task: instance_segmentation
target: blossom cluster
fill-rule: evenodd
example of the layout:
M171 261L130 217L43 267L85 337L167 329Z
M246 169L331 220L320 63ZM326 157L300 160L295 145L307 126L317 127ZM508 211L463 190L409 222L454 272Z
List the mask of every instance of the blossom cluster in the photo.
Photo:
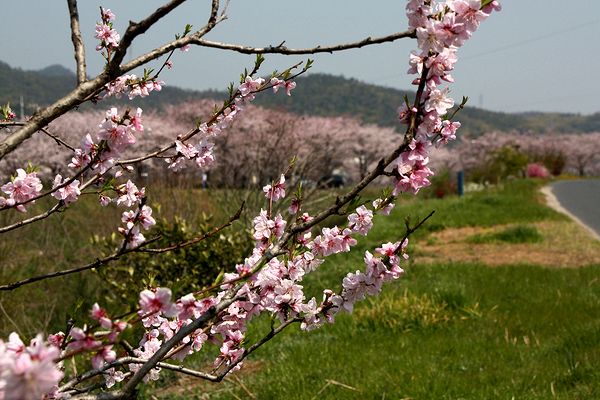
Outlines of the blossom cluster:
M16 175L7 183L0 188L8 197L4 197L0 196L0 208L16 206L17 211L26 212L26 208L24 204L17 204L20 203L27 202L36 197L41 193L43 186L41 181L35 172L27 172L21 168L16 170Z
M9 335L8 342L0 341L0 399L40 399L45 395L56 391L59 382L64 375L55 361L61 352L57 344L45 344L41 333L31 340L29 346L25 346L18 334L13 332Z
M132 115L128 109L121 117L116 107L112 107L106 114L104 121L99 125L94 140L90 134L86 134L81 142L81 148L76 149L73 157L69 165L70 168L79 169L85 167L93 161L90 169L98 170L102 175L112 168L126 149L136 143L136 135L141 134L144 130L141 116L142 112L142 108L137 108L135 114Z
M409 151L402 154L395 162L397 177L394 194L410 191L417 193L421 188L430 184L429 178L434 172L428 167L429 159L429 148L434 144L445 144L456 138L456 131L460 126L460 122L450 120L445 117L454 104L454 100L448 96L449 88L440 85L453 82L451 73L457 60L456 52L490 14L494 10L499 10L500 6L496 0L482 7L481 0L448 0L439 2L420 0L410 0L406 7L410 28L415 29L420 52L411 52L409 74L418 74L412 83L423 88L423 94L419 103L414 106L406 104L399 108L399 120L415 129Z
M95 32L96 32L94 37L101 42L95 47L98 52L106 48L107 52L107 59L109 56L111 51L119 46L120 37L119 33L113 28L113 23L115 16L110 9L101 8L101 23L96 24Z
M130 100L138 96L142 98L149 96L150 92L155 91L161 91L163 86L165 85L165 82L154 78L139 78L134 74L125 74L106 84L104 88L105 92L102 99L112 96L119 98L126 94Z

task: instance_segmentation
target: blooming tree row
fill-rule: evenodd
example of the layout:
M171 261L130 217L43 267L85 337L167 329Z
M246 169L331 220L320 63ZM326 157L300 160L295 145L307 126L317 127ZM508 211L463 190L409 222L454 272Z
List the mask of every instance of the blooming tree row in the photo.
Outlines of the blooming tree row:
M405 125L405 134L396 138L372 169L363 169L359 182L328 207L311 215L304 210L302 191L288 184L294 165L287 167L263 187L264 207L252 222L253 251L242 263L233 266L218 284L195 293L176 294L166 287L148 288L139 293L138 309L128 315L117 316L97 303L91 308L88 321L76 321L67 331L25 340L15 333L0 343L0 399L66 398L130 398L140 383L158 379L164 368L216 382L241 367L245 358L293 323L308 331L333 322L339 313L352 311L355 303L380 292L383 284L402 277L409 235L425 221L408 227L405 233L364 253L364 264L349 271L338 287L322 288L322 297L306 297L303 278L316 270L331 255L350 251L373 227L374 213L389 214L399 193L416 193L428 184L433 171L429 167L429 150L455 139L459 124L449 112L455 103L448 95L458 49L468 40L484 19L501 6L494 0L410 0L407 4L408 30L382 38L371 38L351 44L301 49L282 47L254 48L206 41L202 37L226 17L217 0L213 0L208 24L194 33L188 25L175 40L123 65L124 55L131 42L184 1L173 0L140 22L131 24L121 36L113 27L115 16L110 10L101 8L100 22L96 25L97 50L106 61L106 68L95 79L85 77L85 54L80 39L75 0L68 0L79 83L74 92L26 120L4 123L15 128L0 144L1 159L32 135L47 134L72 151L67 172L56 176L51 187L44 187L34 169L18 168L12 179L1 186L0 212L26 212L23 220L0 228L0 233L22 228L67 208L85 193L95 194L103 207L111 203L123 208L121 225L117 229L123 240L114 254L83 267L0 286L1 290L13 290L37 281L102 266L127 253L138 251L169 251L152 247L154 242L143 234L155 221L144 190L128 175L135 165L145 160L158 159L172 172L188 168L206 169L216 162L215 142L226 135L241 115L252 112L250 105L256 96L293 95L294 78L309 69L311 61L263 76L259 75L264 53L300 54L340 50L404 38L417 38L418 49L411 54L409 71L416 87L415 99L405 99L399 110L399 122ZM231 87L229 98L202 122L188 128L154 150L126 156L147 132L142 109L118 109L109 105L111 97L152 95L163 87L158 74L147 71L140 78L128 72L164 54L163 68L175 67L171 59L173 52L193 44L258 54L254 67L243 74L238 87ZM78 145L70 145L48 131L47 125L79 104L92 99L106 105L107 112L98 118L96 129L83 133ZM219 354L205 371L185 368L186 357L215 345ZM270 314L275 321L269 334L253 343L246 341L252 320L262 314ZM374 202L361 202L357 195L375 179L384 177L392 189ZM47 195L56 198L56 204L41 215L28 216L33 202ZM76 373L65 370L64 362L73 358L87 364L88 371ZM347 216L342 226L316 228L334 213ZM138 326L143 332L133 346L122 340L123 333ZM286 199L290 205L286 213L277 213L274 205ZM173 246L178 249L193 244L193 240Z

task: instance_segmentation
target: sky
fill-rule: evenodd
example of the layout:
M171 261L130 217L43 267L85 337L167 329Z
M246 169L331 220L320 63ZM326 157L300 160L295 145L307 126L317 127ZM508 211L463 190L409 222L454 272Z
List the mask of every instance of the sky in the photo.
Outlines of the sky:
M491 16L459 51L451 92L454 98L470 97L470 105L503 112L550 111L588 114L600 111L600 81L597 77L600 66L600 0L500 0L504 10ZM284 41L288 47L308 47L357 41L369 36L382 36L407 29L403 0L305 0L301 2L274 0L230 0L227 16L205 39L254 46L276 45ZM4 7L0 35L0 59L14 67L33 71L57 63L75 71L67 5L65 0L20 0ZM337 53L312 56L268 56L263 71L266 76L274 69L281 70L309 57L316 61L311 71L355 78L368 83L402 89L411 89L411 78L406 75L409 52L416 47L416 40L405 40ZM191 89L225 89L230 81L236 81L243 69L252 67L254 57L221 50L193 47L188 53L176 52L173 69L161 75L166 84ZM122 34L129 20L138 21L166 1L150 0L79 1L79 11L86 50L88 74L99 73L104 61L95 49L94 26L99 19L99 5L111 9L117 16L115 27ZM169 41L188 23L199 29L207 19L210 0L189 0L136 41L128 59ZM156 61L150 67L160 67Z

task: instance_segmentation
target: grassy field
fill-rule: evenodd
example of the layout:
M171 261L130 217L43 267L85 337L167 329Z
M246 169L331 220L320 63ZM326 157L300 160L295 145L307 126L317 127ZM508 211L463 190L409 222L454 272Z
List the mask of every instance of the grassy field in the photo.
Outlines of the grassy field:
M562 216L543 206L535 182L517 181L502 187L457 198L419 201L405 200L390 218L380 217L377 227L359 247L369 250L381 242L402 235L404 225L403 216L408 215L415 220L436 209L435 217L415 235L411 244L412 258L405 277L387 287L381 296L359 304L352 315L339 316L335 324L307 334L294 327L255 353L244 369L222 384L208 384L183 377L168 378L153 396L166 399L229 399L236 398L279 399L583 399L600 398L600 276L600 245ZM495 253L511 253L515 246L539 246L541 250L567 232L574 236L563 238L562 252L569 254L571 242L578 241L587 262L572 263L565 268L547 266L518 262L491 268L485 261L447 261L431 258L426 249L440 239L436 235L465 229L471 232L458 240L476 252L478 246L495 246ZM350 255L340 255L324 264L319 272L305 283L317 293L325 285L336 288L345 272L360 267L362 254L355 252ZM268 331L267 320L255 326L254 338ZM556 228L548 232L544 227L548 224Z
M325 286L337 290L345 273L362 267L362 252L403 236L406 215L413 223L435 210L434 216L412 237L405 277L387 286L381 296L358 304L353 315L339 315L336 324L305 334L295 325L248 358L245 368L218 385L167 373L158 384L143 387L142 397L150 399L465 399L600 399L600 245L567 218L543 206L538 184L531 181L513 181L502 186L464 196L424 200L402 199L390 217L377 216L376 228L359 244L356 252L334 256L305 281L308 295L318 295ZM0 256L17 266L12 253L26 261L23 272L5 268L1 281L30 272L36 260L45 259L44 268L59 268L83 256L90 256L92 249L82 246L90 232L109 231L114 224L100 219L80 229L77 211L71 218L67 212L47 224L64 224L65 236L76 235L72 242L42 236L49 250L36 248L33 238L28 246L9 240L0 243ZM31 301L22 304L5 295L0 300L13 324L6 318L0 318L4 331L18 325L24 331L39 329L39 320L25 316L31 304L40 309L29 313L34 316L53 308L46 327L61 327L59 305L43 304L48 291L59 291L67 285L80 284L77 293L70 293L69 297L86 296L96 283L92 274L32 286L16 294ZM192 214L202 201L202 193L195 193L172 209ZM260 337L269 330L269 320L259 320L252 328L249 341ZM32 256L41 251L56 251L61 249L72 258ZM203 358L192 360L192 364L202 365ZM89 212L84 204L80 212Z

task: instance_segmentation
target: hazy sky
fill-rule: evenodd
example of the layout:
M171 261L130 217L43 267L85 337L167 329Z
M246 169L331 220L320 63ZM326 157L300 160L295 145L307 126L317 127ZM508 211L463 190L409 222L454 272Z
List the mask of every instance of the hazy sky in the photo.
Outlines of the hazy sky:
M561 111L587 114L600 111L598 71L600 67L600 0L500 0L504 10L490 17L460 51L454 75L456 82L452 87L454 98L469 95L471 105L499 111ZM381 36L406 29L405 1L379 0L307 0L300 2L265 0L231 0L228 13L229 18L208 35L207 39L256 46L276 45L285 40L288 47L307 47L322 44L356 41L368 36ZM0 60L24 69L38 69L57 63L74 70L67 5L65 0L0 0L6 4L2 9ZM412 88L406 74L408 54L416 45L415 40L406 40L328 55L315 56L314 72L322 72L351 77L370 83L404 89ZM243 68L252 66L253 56L194 47L187 53L176 52L174 60L175 67L161 76L168 84L193 89L224 89L230 81L236 80ZM95 50L94 25L99 19L99 5L112 9L117 16L116 29L123 33L128 20L138 20L167 0L106 0L102 3L84 0L79 3L82 30L87 47L87 60L90 73L98 73L104 61ZM135 55L168 41L188 23L200 28L206 21L210 0L190 0L147 33L133 48ZM265 75L274 69L282 69L307 57L267 56Z

